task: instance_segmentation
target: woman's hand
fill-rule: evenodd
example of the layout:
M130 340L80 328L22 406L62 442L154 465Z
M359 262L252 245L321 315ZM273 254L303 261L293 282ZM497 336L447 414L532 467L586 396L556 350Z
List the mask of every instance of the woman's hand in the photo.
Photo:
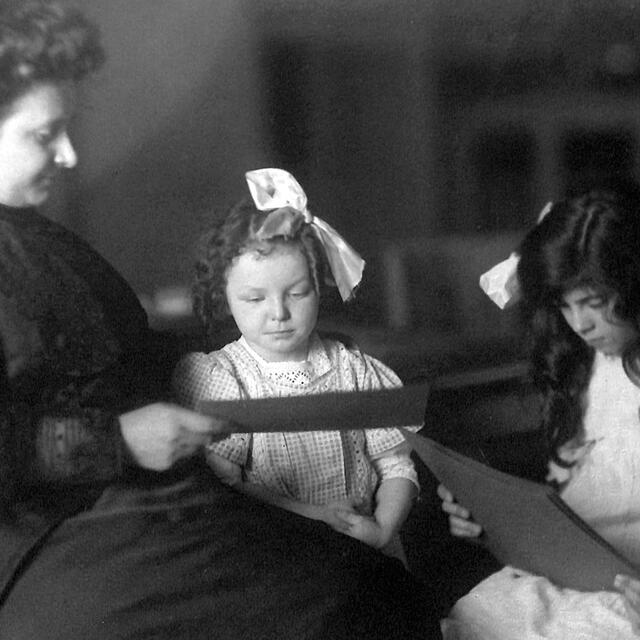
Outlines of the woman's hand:
M482 527L471 519L471 515L467 509L456 503L452 494L444 485L440 484L437 489L437 492L442 501L442 510L446 512L449 516L449 525L450 531L455 537L470 538L478 538L482 532Z
M122 436L131 456L138 465L144 468L156 471L166 471L179 459L192 456L215 437L215 434L222 432L226 423L173 404L163 403L154 403L121 415L119 419Z
M624 596L627 613L632 625L633 631L640 634L640 580L631 577L626 575L617 575L614 582L614 587Z

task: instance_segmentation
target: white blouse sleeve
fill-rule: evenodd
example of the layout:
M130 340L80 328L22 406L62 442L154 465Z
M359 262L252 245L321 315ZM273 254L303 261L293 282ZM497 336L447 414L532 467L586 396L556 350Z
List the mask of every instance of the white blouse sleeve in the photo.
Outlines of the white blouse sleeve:
M356 364L357 384L359 390L377 390L398 388L402 386L401 380L393 370L379 360L365 354L359 354L360 363ZM404 438L399 430L395 428L387 428L383 429L366 429L365 433L367 444L367 450L371 458L376 458L384 452L406 443ZM423 425L398 425L416 433ZM413 468L413 463L409 460Z
M410 447L401 446L392 451L384 453L380 456L372 459L372 464L381 482L394 478L403 478L411 481L420 491L420 486L414 464L410 456Z
M180 360L173 374L173 389L179 403L196 411L201 400L235 400L243 397L239 382L227 368L221 365L214 353L209 354L201 353L190 353ZM242 465L246 463L251 443L251 434L235 433L225 439L208 446L207 449L237 464Z

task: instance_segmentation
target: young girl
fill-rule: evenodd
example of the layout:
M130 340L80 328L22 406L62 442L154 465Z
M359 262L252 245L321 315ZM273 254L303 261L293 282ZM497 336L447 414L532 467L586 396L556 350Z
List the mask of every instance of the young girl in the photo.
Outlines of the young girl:
M550 454L548 480L558 488L564 501L605 539L633 563L640 564L640 389L638 385L638 344L640 333L640 199L633 193L594 191L553 205L547 216L527 235L521 247L517 275L523 307L532 335L532 367L534 379L544 396L542 423ZM558 588L543 577L530 575L511 566L487 578L456 604L444 626L446 638L518 639L547 638L615 639L638 637L640 582L626 576L619 576L609 591L587 593ZM477 536L481 530L462 506L457 505L444 487L439 489L454 535Z
M253 200L243 200L204 237L194 291L196 312L208 328L230 312L242 336L214 353L191 353L180 362L173 377L180 402L195 408L201 399L237 399L382 389L400 386L399 378L384 364L335 340L323 339L315 332L321 291L327 283L336 283L344 301L350 298L361 277L364 262L328 224L308 212L304 191L291 175L279 169L263 169L245 174ZM397 429L361 430L355 425L352 431L235 434L210 446L207 455L210 466L222 481L256 498L312 519L322 520L335 529L402 559L398 533L419 490L415 470L402 436Z

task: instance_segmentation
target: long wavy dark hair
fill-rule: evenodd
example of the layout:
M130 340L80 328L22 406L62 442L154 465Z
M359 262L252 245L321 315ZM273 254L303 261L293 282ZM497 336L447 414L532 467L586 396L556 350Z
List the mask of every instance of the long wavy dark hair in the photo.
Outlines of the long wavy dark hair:
M236 257L248 250L256 251L262 254L269 254L276 246L284 244L298 247L308 263L311 280L320 299L332 282L331 274L324 250L311 226L302 223L291 237L277 236L266 240L258 239L257 235L270 211L261 211L256 208L250 198L245 198L234 205L222 219L214 220L209 229L201 236L197 249L194 284L192 288L194 313L201 322L210 337L214 337L221 323L230 317L226 294L226 282L228 269Z
M529 232L521 245L518 275L523 297L522 309L527 323L531 330L531 364L534 383L542 391L544 399L542 423L550 456L562 465L557 453L560 446L580 436L584 413L584 396L592 371L594 352L567 324L561 310L563 295L576 288L589 287L613 302L611 313L613 318L633 323L640 332L640 198L637 191L594 190L555 204L545 218ZM638 345L633 344L624 355L625 370L632 380L638 382Z

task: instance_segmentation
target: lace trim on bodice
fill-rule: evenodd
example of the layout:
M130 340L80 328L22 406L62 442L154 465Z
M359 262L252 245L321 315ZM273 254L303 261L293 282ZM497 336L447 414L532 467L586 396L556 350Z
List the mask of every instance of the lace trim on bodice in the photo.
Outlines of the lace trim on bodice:
M257 362L262 373L271 381L276 384L285 385L291 387L304 388L310 385L314 377L313 367L308 360L300 361L268 362L255 352L243 337L238 340Z

